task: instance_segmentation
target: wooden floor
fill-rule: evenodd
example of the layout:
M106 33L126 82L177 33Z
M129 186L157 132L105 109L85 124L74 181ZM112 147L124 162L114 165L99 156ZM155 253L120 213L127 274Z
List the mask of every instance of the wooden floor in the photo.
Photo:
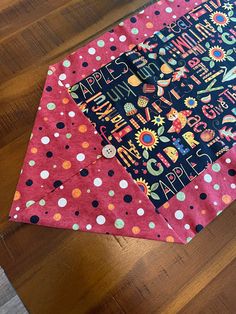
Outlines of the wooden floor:
M39 101L48 65L58 61L88 40L97 35L124 16L133 12L148 1L140 0L0 0L0 72L1 79L0 93L1 97L0 114L0 263L30 313L50 314L91 313L133 313L137 314L162 313L212 313L217 314L236 313L236 296L235 292L236 272L236 227L236 205L232 205L190 243L185 246L121 237L107 236L53 229L7 222L7 217Z

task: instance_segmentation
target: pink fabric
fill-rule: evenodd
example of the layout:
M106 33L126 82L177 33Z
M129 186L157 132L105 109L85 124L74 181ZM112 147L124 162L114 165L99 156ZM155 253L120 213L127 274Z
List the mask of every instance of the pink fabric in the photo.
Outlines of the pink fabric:
M32 223L61 228L70 228L77 230L89 231L146 238L172 242L185 242L197 232L194 223L194 215L187 213L187 207L181 207L178 198L174 197L160 209L161 214L157 214L154 207L115 158L109 160L101 156L102 145L100 136L96 133L92 125L68 95L67 88L116 57L125 50L129 49L163 27L163 21L170 23L194 7L196 2L179 1L175 3L159 1L138 14L132 19L128 19L119 25L111 32L106 33L75 52L62 61L49 67L48 75L28 149L10 213L12 221ZM192 194L193 186L197 180L204 180L204 173L183 189L188 203L193 203ZM177 207L183 212L190 229L185 228L181 220L174 218ZM204 226L215 217L215 213L209 211L202 219ZM229 195L232 201L236 196L230 193L234 190L228 187L223 193ZM223 170L227 169L223 159L226 155L219 159ZM126 195L132 198L132 202L124 201ZM219 204L219 210L225 208L225 204ZM80 174L88 171L90 175L84 176ZM208 200L204 203L206 208L210 204ZM113 176L108 175L110 170L114 172ZM165 218L169 220L170 225L166 222Z

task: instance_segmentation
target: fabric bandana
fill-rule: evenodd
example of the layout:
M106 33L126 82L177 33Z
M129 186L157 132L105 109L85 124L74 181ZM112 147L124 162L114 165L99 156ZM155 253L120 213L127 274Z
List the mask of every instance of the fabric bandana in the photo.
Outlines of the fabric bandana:
M194 3L182 1L164 2L160 1L121 23L117 27L93 41L56 65L50 66L44 92L10 213L10 220L61 228L136 237L182 243L188 242L235 199L235 180L236 100L235 31L234 2L216 0L205 2L194 8Z

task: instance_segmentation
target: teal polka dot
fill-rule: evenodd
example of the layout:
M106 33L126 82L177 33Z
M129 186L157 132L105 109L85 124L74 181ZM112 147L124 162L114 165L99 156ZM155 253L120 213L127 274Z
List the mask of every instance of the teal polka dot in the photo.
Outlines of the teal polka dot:
M64 60L63 62L63 66L66 67L70 67L71 63L69 60Z
M124 228L125 223L124 222L122 219L116 219L115 223L115 227L118 229L120 229Z
M39 202L40 207L41 206L45 206L46 203L44 199L41 199Z
M30 200L26 202L26 206L27 208L31 206L36 202L32 200Z
M53 73L53 71L52 70L48 70L47 74L50 75L54 74Z
M99 40L97 43L98 46L100 47L104 47L105 46L105 42L103 40Z
M71 133L67 133L66 136L67 139L69 139L73 136L72 135Z
M96 60L99 61L101 60L101 57L100 56L96 56Z
M135 35L139 33L139 30L137 28L133 28L131 31L131 33Z
M73 224L72 229L75 231L79 230L79 225L77 224Z
M178 192L176 196L179 201L184 201L186 197L184 192Z
M111 190L108 192L109 196L114 196L115 194L116 193L112 190Z
M216 172L219 172L221 169L220 165L217 163L216 163L212 165L212 170Z
M150 222L149 224L149 228L152 229L156 228L155 227L155 223L154 222Z
M54 110L56 107L55 103L50 102L50 103L47 104L47 109L50 110Z
M186 241L187 241L188 244L192 239L191 237L187 237Z
M219 190L220 188L221 187L217 184L216 184L212 187L216 190Z
M34 166L35 165L35 161L34 160L30 160L29 163L30 166Z

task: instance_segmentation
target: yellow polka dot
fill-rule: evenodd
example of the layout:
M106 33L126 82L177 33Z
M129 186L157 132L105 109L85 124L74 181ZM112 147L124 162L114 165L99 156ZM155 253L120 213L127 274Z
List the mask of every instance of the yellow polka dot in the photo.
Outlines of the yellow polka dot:
M19 191L15 191L14 197L14 201L16 201L20 199L21 195Z
M148 28L149 29L153 28L153 23L149 22L146 24L147 29Z
M75 198L79 198L81 194L81 190L78 188L76 188L72 190L72 197Z
M71 168L71 162L66 160L66 162L65 160L62 164L63 169L65 169L66 170Z
M63 104L67 104L69 101L69 99L67 98L63 98L62 101Z
M230 204L232 201L232 200L231 196L227 195L223 195L222 197L222 201L226 204Z
M85 125L81 125L78 127L78 131L82 133L88 132L87 131L87 126Z
M140 232L140 228L138 226L134 226L132 229L133 234L139 234Z
M113 210L115 207L113 204L109 204L108 207L109 210Z
M174 237L172 236L167 236L166 239L167 242L174 242Z
M162 206L166 209L169 208L169 203L167 202Z
M87 142L83 142L81 146L84 148L88 148L90 144Z
M60 213L56 213L55 215L54 213L53 219L56 221L60 221L62 216L61 215Z
M36 147L32 147L34 148L31 148L31 153L36 154L38 150Z

